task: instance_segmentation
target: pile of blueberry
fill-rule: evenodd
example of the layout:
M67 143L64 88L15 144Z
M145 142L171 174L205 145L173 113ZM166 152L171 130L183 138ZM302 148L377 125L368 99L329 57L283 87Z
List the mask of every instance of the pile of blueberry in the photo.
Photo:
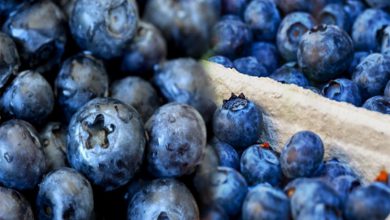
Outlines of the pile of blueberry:
M291 83L310 89L330 98L390 114L390 26L390 2L382 0L236 0L4 0L0 2L0 148L0 220L56 219L91 220L122 219L137 220L302 219L385 219L390 213L390 175L384 170L373 183L365 183L359 174L343 161L335 158L324 160L324 144L318 135L310 131L301 131L291 137L279 153L264 140L265 132L262 109L242 94L233 94L219 106L214 103L205 70L196 59L208 59L253 76L267 76L284 83Z

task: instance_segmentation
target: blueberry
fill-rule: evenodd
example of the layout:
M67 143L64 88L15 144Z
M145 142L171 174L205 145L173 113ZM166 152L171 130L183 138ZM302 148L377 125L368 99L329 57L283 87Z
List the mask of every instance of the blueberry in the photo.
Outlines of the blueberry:
M380 39L378 39L381 35L384 27L390 24L390 15L384 11L379 9L367 9L358 16L353 25L352 30L352 38L354 42L355 48L356 50L369 51L376 51L380 49Z
M102 62L96 59L87 53L82 53L69 58L63 63L55 82L55 91L57 98L57 100L67 120L69 120L76 111L90 100L97 97L106 97L108 94L108 76Z
M280 184L282 177L282 173L280 165L279 159L276 154L269 149L265 149L257 145L253 145L245 150L241 156L240 165L241 174L245 177L249 185L256 185L262 183L268 183L273 186L277 186Z
M45 126L39 134L46 160L47 170L50 171L63 167L67 167L67 149L66 140L67 130L61 123L57 122L51 122L45 125Z
M208 61L223 65L224 67L229 68L233 68L233 64L232 61L228 58L224 56L218 55L214 56L213 56L209 58L208 57Z
M265 0L252 0L248 5L245 10L244 15L244 21L248 24L251 29L253 33L254 38L258 40L273 41L276 35L277 30L281 21L281 17L275 3L273 1Z
M339 79L332 80L323 87L322 91L322 95L330 99L341 102L345 102L350 103L356 106L361 106L362 104L362 99L358 85L353 81L348 79L343 78L339 78Z
M232 15L228 15L223 17L222 17L220 21L213 26L212 30L211 43L211 47L214 53L218 55L222 55L231 58L235 58L239 54L243 52L244 48L252 42L252 33L248 25L243 22L240 17Z
M167 40L170 51L173 51L177 53L176 55L182 55L196 57L200 57L208 48L211 32L211 28L217 21L219 14L215 6L211 1L197 0L190 1L184 0L153 0L148 1L144 12L144 20L153 24L159 29L160 29Z
M375 96L367 100L366 101L363 105L363 108L365 108L369 110L379 112L385 114L390 114L390 97L379 96Z
M20 193L15 190L10 189L6 188L0 186L0 219L9 220L15 219L16 220L29 220L34 219L33 213L31 207L29 203Z
M135 36L138 23L138 9L134 0L119 0L115 1L105 0L77 0L74 4L74 8L71 15L69 23L73 37L81 48L88 50L98 57L106 59L110 59L121 55L127 43Z
M213 205L211 206L202 207L200 210L200 220L224 220L229 219L229 218L222 208L221 208L218 206Z
M298 46L302 36L315 25L314 19L310 14L302 12L295 12L285 16L282 21L279 27L276 38L276 42L279 52L283 58L287 61L297 61L297 54Z
M17 74L20 64L19 55L15 44L13 40L7 35L1 32L0 33L0 89L2 89L12 76Z
M129 204L127 215L127 219L136 220L155 219L159 220L174 219L199 219L199 212L197 204L191 193L183 183L173 179L156 179L136 193Z
M277 69L269 76L270 78L282 83L287 84L294 84L301 87L305 87L309 86L309 82L304 74L300 71L298 66L296 62L290 62L285 64Z
M330 184L333 188L339 195L343 202L343 204L345 203L349 194L355 189L361 185L361 183L359 179L357 177L349 175L342 175L333 179Z
M45 159L39 139L36 130L27 122L20 120L11 120L3 123L0 127L0 182L3 186L20 190L31 189L37 185L46 169Z
M120 80L116 81L112 84L110 89L111 91L111 97L119 100L126 104L131 106L135 108L139 113L142 117L143 121L147 121L157 108L159 107L160 103L159 98L156 91L149 82L142 79L143 78L129 76Z
M323 159L324 153L324 147L321 138L316 134L310 131L302 131L293 135L288 141L281 153L280 160L282 170L285 176L289 178L306 177L311 177L314 173L319 167Z
M322 9L318 15L317 19L320 24L335 25L348 32L350 28L351 24L350 23L350 18L346 11L345 12L344 8L342 4L328 4L327 6Z
M225 14L231 14L239 16L243 15L245 9L250 0L222 0L222 13Z
M23 64L25 64L27 68L34 68L36 71L44 73L49 71L58 64L59 66L64 51L67 40L66 23L65 17L60 8L51 1L44 0L46 1L31 2L27 2L20 7L8 17L7 21L3 24L3 31L10 35L15 41L18 48L19 54Z
M290 220L290 201L286 195L281 191L277 189L273 188L268 185L264 184L260 184L249 190L244 201L242 209L242 220Z
M56 219L90 219L93 215L94 204L92 188L88 180L76 171L70 168L63 168L49 173L39 185L39 190L36 203L37 205L38 218L43 220Z
M390 189L381 183L374 183L367 186L357 188L350 194L346 203L345 212L345 216L347 220L361 220L366 219L379 220L386 219L390 213Z
M366 57L371 53L364 51L355 51L351 64L348 70L348 72L351 76L352 75L359 63Z
M219 160L219 164L217 165L221 166L230 167L234 169L239 170L239 165L240 161L239 156L236 150L230 145L221 141L216 138L213 138L210 144L213 148Z
M346 175L357 177L357 175L355 172L348 164L341 162L337 159L333 158L331 159L323 162L316 172L315 172L314 176L325 178L331 181L339 176Z
M147 122L145 126L150 138L148 145L147 144L146 158L148 165L148 169L152 175L159 177L176 177L192 173L197 165L200 164L206 145L206 127L204 122L199 113L189 105L176 103L172 103L161 106Z
M366 99L374 96L383 94L383 92L387 82L390 80L390 58L381 54L373 53L368 56L361 61L356 68L352 76L352 80L361 88L363 98Z
M261 110L251 101L249 100L242 94L238 96L233 94L229 99L223 101L223 105L219 108L216 111L213 118L213 128L214 134L217 138L223 142L227 143L237 149L244 149L249 146L255 144L259 137L262 132L263 124L263 118Z
M154 82L158 87L165 98L170 102L176 102L190 105L200 112L206 122L211 118L216 108L211 96L212 92L209 86L209 81L201 64L200 64L191 58L179 58L177 59L165 62L155 68L154 78Z
M321 25L315 27L303 35L297 52L298 62L303 71L309 79L319 82L324 82L333 79L348 69L352 61L353 53L354 53L353 42L347 33L338 27L333 25Z
M145 145L145 133L141 117L134 108L128 106L117 100L108 98L97 98L92 100L82 107L78 112L74 114L69 124L67 140L67 155L70 165L88 178L93 184L98 186L106 191L112 190L127 183L134 175L139 168L141 164L143 157Z
M35 124L42 123L47 118L54 108L54 96L53 91L50 85L43 76L36 72L28 70L18 74L17 76L7 88L0 99L0 107L2 112L8 116L28 121Z
M263 42L254 42L244 50L246 51L244 52L246 56L252 56L256 58L258 62L264 66L269 73L273 72L279 65L279 55L276 47L273 43Z
M135 36L131 42L127 44L125 48L121 67L122 71L127 72L134 74L144 74L149 71L153 70L153 66L159 63L165 59L167 55L167 46L165 40L159 30L151 24L146 22L140 22Z
M255 57L249 56L248 57L244 57L236 59L233 62L235 69L239 72L247 75L260 77L264 77L269 75L268 71L267 70Z
M385 88L384 95L386 97L390 97L390 79Z
M364 11L366 7L363 1L361 0L344 0L344 10L348 17L349 17L349 21L350 27L351 28L355 21L358 16Z

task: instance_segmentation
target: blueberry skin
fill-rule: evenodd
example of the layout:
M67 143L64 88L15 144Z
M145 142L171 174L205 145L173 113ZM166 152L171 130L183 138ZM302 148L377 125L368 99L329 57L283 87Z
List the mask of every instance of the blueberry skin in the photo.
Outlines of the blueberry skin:
M328 180L332 181L339 176L346 175L357 177L358 177L354 170L347 164L339 161L338 159L334 158L331 159L323 162L314 175L314 176L328 179Z
M51 1L27 2L25 3L9 16L3 27L3 31L11 36L14 40L18 48L19 54L23 64L28 68L32 68L39 72L44 73L49 71L54 67L60 64L67 40L67 29L65 16L59 7Z
M165 98L170 102L176 102L190 105L199 111L199 112L207 123L212 116L216 107L210 96L212 93L211 89L209 85L209 81L203 68L203 66L191 58L179 58L177 59L171 60L155 67L154 79L153 80Z
M20 193L15 190L6 188L0 186L0 219L8 220L29 220L34 219L34 217L31 206L27 200Z
M339 78L339 79L332 80L328 83L322 88L322 95L330 99L341 102L346 102L352 104L356 106L361 106L362 104L362 98L360 92L360 90L357 84L351 80L343 78Z
M145 127L148 133L149 138L149 142L147 146L146 155L147 164L149 172L154 176L159 177L176 177L192 173L197 165L199 165L206 147L206 126L200 114L192 107L186 104L170 103L159 108L146 123Z
M350 18L349 16L344 9L343 5L341 4L328 4L320 11L317 18L319 23L321 24L332 25L336 25L347 32L350 30L351 26L350 22Z
M390 80L390 58L381 54L373 53L368 56L362 60L356 68L352 76L352 80L357 83L361 90L363 98L366 99L378 95L382 95L387 82Z
M7 34L0 32L0 89L2 89L5 85L11 78L12 76L17 74L19 69L20 63L19 55L16 46L14 42Z
M41 132L40 131L39 137L43 147L43 151L45 155L47 167L47 171L51 171L59 168L68 166L67 157L67 147L66 140L67 130L64 125L58 122L50 122L45 125Z
M141 117L135 109L117 100L109 98L97 98L92 100L82 107L78 112L74 114L69 124L67 139L67 155L70 165L88 178L92 184L96 185L106 191L111 191L127 183L134 175L138 170L142 162L145 146L145 133L143 123Z
M224 56L218 55L214 56L213 56L209 58L208 57L208 61L223 65L224 67L229 68L234 68L232 61L228 58Z
M230 14L239 16L243 15L244 12L250 0L223 0L221 1L222 5L222 14Z
M166 42L160 31L155 27L151 24L146 22L139 22L138 28L135 36L133 40L129 43L127 45L124 50L124 55L123 55L121 68L123 72L127 72L133 74L144 74L153 70L153 66L161 62L166 59L167 53L167 47Z
M342 175L333 179L330 184L333 188L339 195L343 202L344 205L349 195L353 190L354 190L361 185L361 183L359 179L357 177L349 175Z
M344 10L348 17L349 17L349 21L350 27L351 29L356 19L366 8L366 7L363 1L361 0L344 0Z
M238 55L242 53L245 47L251 43L253 38L252 33L248 25L242 21L240 17L232 15L228 15L221 18L218 23L215 24L212 29L211 44L212 51L216 54L225 56L229 58L234 58Z
M213 148L219 160L219 164L217 165L221 166L230 167L234 169L239 170L240 164L240 158L236 150L230 145L221 141L216 138L213 138L210 144Z
M233 62L235 68L238 72L251 76L264 77L269 75L268 71L267 70L255 57L249 56L248 57L244 57L236 59Z
M68 121L76 111L90 100L97 97L106 97L108 94L109 85L108 84L108 76L102 62L87 53L81 53L67 59L62 65L60 72L59 72L55 81L55 93L59 105Z
M54 108L54 95L51 87L44 77L37 72L28 70L18 74L16 78L11 83L0 98L0 107L2 112L8 116L14 118L25 120L35 124L42 123L47 118Z
M264 184L260 184L249 190L244 201L242 209L242 220L286 220L290 219L290 201L288 197L281 191L279 189L273 188L268 185Z
M253 145L246 149L243 153L241 157L240 164L240 168L241 174L246 178L248 185L256 185L262 183L268 183L273 186L277 186L280 184L282 177L282 173L280 165L279 159L275 153L268 149L264 149L258 145Z
M42 150L42 146L39 140L36 130L27 122L20 120L9 120L0 125L0 182L3 186L20 190L32 189L37 185L46 170L45 158Z
M360 63L363 59L369 55L370 55L370 53L365 51L358 51L354 53L352 61L350 66L348 70L348 72L351 76L352 75L356 68Z
M225 212L223 209L218 206L212 206L214 205L210 206L202 207L200 210L200 220L224 220L229 219L229 217Z
M313 1L301 0L276 0L276 2L281 10L285 15L291 14L293 12L300 11L305 12L309 12L312 8Z
M352 61L354 50L352 40L347 33L338 27L333 25L321 25L315 27L303 35L297 51L298 63L302 70L309 79L319 82L325 82L336 77L348 69Z
M281 21L281 17L275 3L272 1L256 0L252 0L248 5L245 10L244 15L244 21L248 24L251 29L253 33L254 38L258 40L273 41L276 35L277 30Z
M110 88L111 97L119 100L126 104L131 106L135 108L141 116L145 123L160 105L159 98L157 92L148 81L146 81L139 77L134 77L130 76L114 82L113 82Z
M69 20L69 24L72 35L75 40L81 48L91 51L95 56L106 59L111 59L120 56L123 52L125 45L135 36L139 19L138 16L138 9L135 0L120 0L114 1L106 0L94 1L86 0L76 0L73 11Z
M319 167L323 159L324 153L324 147L321 138L316 134L310 131L302 131L295 134L289 139L287 143L282 150L280 158L280 162L282 170L284 175L289 178L306 177L311 177L314 173Z
M367 186L360 187L355 190L350 194L346 203L345 212L345 218L348 220L361 220L366 219L379 220L386 219L390 213L390 189L381 183L373 183Z
M156 179L136 193L129 204L128 208L127 217L128 220L151 220L156 219L160 220L167 219L199 219L199 212L197 204L193 196L184 184L174 179Z
M315 23L314 18L310 14L303 12L295 12L285 16L282 21L279 27L276 37L276 44L280 54L287 61L297 61L297 52L299 43L303 35L309 30L314 27Z
M280 67L273 72L269 77L281 83L286 84L294 84L301 87L307 87L310 85L308 80L304 74L300 71L298 66L296 62L289 62Z
M217 138L223 142L227 143L232 146L237 150L243 150L251 145L256 143L262 131L263 123L263 118L261 110L252 102L244 97L243 95L238 96L238 97L233 94L228 100L224 100L222 106L216 110L213 119L213 130L214 134Z
M352 30L352 38L354 42L355 48L356 50L367 51L378 51L380 48L380 42L378 38L381 34L382 29L386 26L390 24L390 15L384 11L380 9L367 9L358 16L353 25Z
M74 220L81 219L92 219L94 206L93 193L91 185L86 178L73 169L69 168L62 168L48 174L39 185L39 189L36 202L37 206L38 218L43 220L56 219L70 219Z
M386 97L390 97L390 79L385 88L384 95Z
M267 72L272 73L279 65L279 60L280 60L278 52L276 47L273 43L263 42L254 42L244 50L246 51L244 52L245 56L252 56L256 58L260 64L261 64L266 68Z
M375 96L367 100L366 101L363 105L362 107L367 109L373 111L379 112L385 114L390 114L390 97L379 96Z
M390 8L390 2L389 2L385 0L365 0L368 5L375 8L388 8L386 9Z

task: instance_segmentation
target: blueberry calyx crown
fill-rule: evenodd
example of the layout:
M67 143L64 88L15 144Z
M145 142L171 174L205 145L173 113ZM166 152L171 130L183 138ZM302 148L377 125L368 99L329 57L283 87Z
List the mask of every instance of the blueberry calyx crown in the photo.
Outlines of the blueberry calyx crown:
M240 93L238 96L233 93L232 93L230 98L226 100L223 100L223 104L222 107L223 109L227 109L233 111L237 111L243 109L248 105L248 101L243 93Z
M322 25L317 25L313 27L310 31L310 33L318 32L322 32L326 30L327 29L327 25L325 24L320 24Z

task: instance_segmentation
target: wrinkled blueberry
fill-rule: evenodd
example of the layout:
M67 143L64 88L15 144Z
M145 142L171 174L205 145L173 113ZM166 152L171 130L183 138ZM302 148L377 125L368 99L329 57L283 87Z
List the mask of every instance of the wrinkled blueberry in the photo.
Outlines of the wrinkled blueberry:
M367 100L366 101L363 105L362 107L367 109L373 111L379 112L385 114L390 114L390 97L379 96L375 96Z
M240 16L243 15L245 9L250 0L223 0L221 1L222 5L222 13L225 14L231 14Z
M145 133L141 117L133 107L128 106L117 100L109 98L97 98L92 100L82 107L78 112L74 114L69 124L67 140L67 155L70 165L84 175L94 184L100 187L106 191L112 190L127 183L134 175L139 168L142 162L145 146Z
M17 74L20 64L19 55L15 44L13 40L7 35L1 32L0 33L0 89L2 89L11 77L12 76Z
M209 58L208 57L208 61L223 65L224 67L228 68L232 68L234 67L232 61L228 58L224 56L218 55L214 56L213 56Z
M15 190L10 189L6 188L0 186L0 219L9 220L29 220L34 219L33 213L31 207L29 203L20 193Z
M256 58L260 64L261 64L266 68L267 72L272 73L279 65L279 55L276 47L273 43L263 42L254 42L244 50L246 51L244 52L246 56L252 56Z
M234 169L239 170L239 165L240 161L239 156L236 150L230 145L221 141L216 138L213 138L210 144L213 148L219 160L219 162L218 166L222 166L234 168Z
M67 130L61 123L57 122L51 122L47 124L39 134L46 160L47 170L50 171L63 167L67 167L67 149L66 140Z
M267 70L255 57L249 56L248 57L244 57L236 59L233 62L233 64L236 70L241 73L252 76L263 77L268 76L269 74Z
M345 10L342 4L328 4L327 6L322 9L318 15L317 19L320 24L332 25L336 25L342 29L348 32L350 28L351 24L350 23L349 16Z
M350 66L348 70L348 72L351 76L352 75L358 65L362 60L370 54L369 52L362 51L358 51L354 53L352 61Z
M275 80L284 84L294 84L301 87L305 87L309 86L309 82L304 74L300 71L298 66L296 62L290 62L285 64L277 69L269 76L270 78Z
M351 80L343 78L339 78L331 81L325 85L322 89L322 95L330 99L335 100L341 102L345 102L350 103L356 106L361 106L362 104L362 98L360 92L360 90L357 84Z

